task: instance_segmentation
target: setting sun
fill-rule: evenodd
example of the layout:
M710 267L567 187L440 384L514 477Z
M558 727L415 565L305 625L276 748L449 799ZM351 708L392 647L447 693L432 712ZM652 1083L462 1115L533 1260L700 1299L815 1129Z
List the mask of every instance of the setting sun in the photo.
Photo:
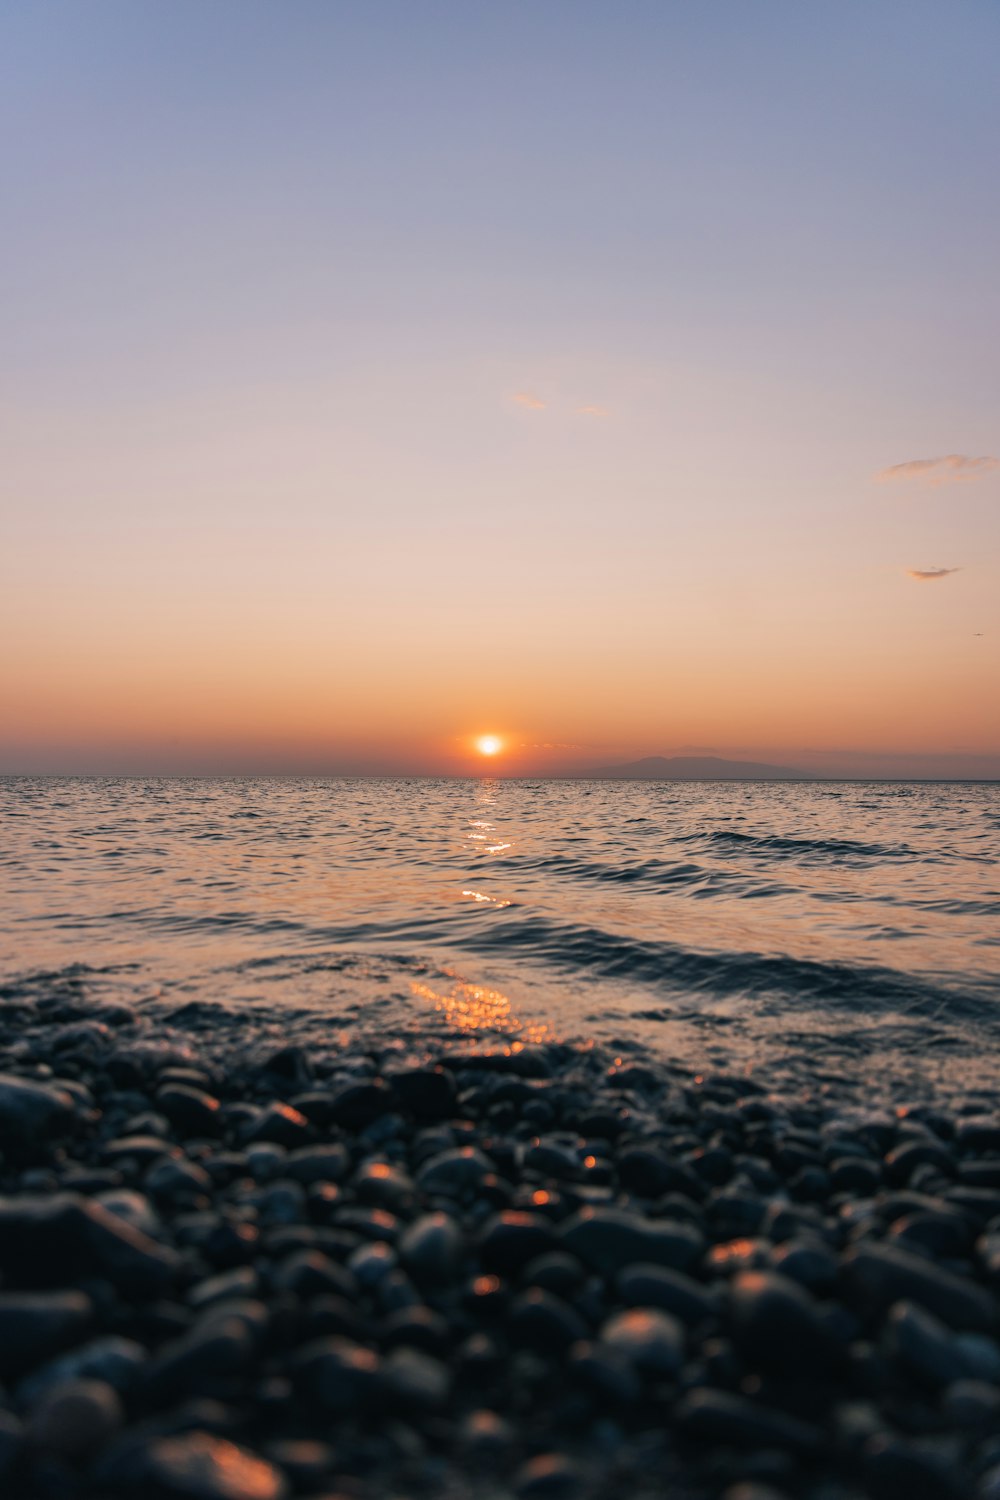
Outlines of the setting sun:
M499 736L493 735L484 735L477 738L476 743L476 747L479 753L488 756L493 756L499 753L503 747L503 741Z

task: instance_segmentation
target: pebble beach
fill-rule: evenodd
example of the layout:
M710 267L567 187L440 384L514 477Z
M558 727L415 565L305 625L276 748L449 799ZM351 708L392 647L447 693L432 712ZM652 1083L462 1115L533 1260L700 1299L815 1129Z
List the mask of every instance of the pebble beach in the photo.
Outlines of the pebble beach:
M893 1096L893 1085L811 1077L803 1064L775 1093L764 1068L701 1072L633 1047L623 1056L599 1045L533 1044L413 1022L408 1029L331 1034L321 1015L240 1013L205 1003L139 1008L87 999L85 985L40 981L0 996L0 1464L4 1494L29 1500L288 1500L671 1498L682 1500L991 1500L1000 1494L1000 1125L991 1094Z

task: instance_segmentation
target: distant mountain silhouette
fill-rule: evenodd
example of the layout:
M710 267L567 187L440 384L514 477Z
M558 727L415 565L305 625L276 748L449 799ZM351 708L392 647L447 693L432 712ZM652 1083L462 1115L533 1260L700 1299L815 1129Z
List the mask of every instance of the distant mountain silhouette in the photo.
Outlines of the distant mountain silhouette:
M807 777L809 773L785 766L747 761L731 760L713 756L685 757L650 756L628 763L610 766L578 774L590 779L793 779Z

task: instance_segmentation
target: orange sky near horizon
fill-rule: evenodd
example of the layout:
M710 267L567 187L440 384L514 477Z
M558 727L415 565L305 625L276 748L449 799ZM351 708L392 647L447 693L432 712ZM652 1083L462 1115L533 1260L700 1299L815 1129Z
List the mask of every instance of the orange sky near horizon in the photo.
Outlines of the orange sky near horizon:
M282 6L79 10L56 0L59 28L30 11L11 17L0 92L10 232L0 249L11 312L0 376L4 448L0 573L0 772L483 772L475 735L504 737L490 772L533 775L680 752L768 760L826 773L1000 776L1000 435L996 381L1000 212L989 193L1000 115L990 64L1000 22L961 2L948 14L850 5L836 16L775 3L748 21L744 7L722 0L720 16L638 2L630 27L590 0L480 13L448 3L417 20L411 7L303 7L294 27Z

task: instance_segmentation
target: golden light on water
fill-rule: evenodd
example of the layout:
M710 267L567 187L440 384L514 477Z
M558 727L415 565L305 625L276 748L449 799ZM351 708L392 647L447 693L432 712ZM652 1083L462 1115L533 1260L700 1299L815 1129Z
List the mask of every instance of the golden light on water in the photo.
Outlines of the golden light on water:
M503 748L503 741L500 736L493 734L488 734L477 737L476 742L476 748L480 754L491 757L497 755Z
M437 989L433 985L419 981L411 981L411 993L443 1015L449 1025L466 1032L498 1032L517 1035L520 1041L510 1044L516 1049L524 1042L541 1042L552 1037L552 1029L546 1021L533 1022L517 1016L513 1011L509 997L502 992L483 985L473 984L450 975L445 976L454 981L447 988Z

